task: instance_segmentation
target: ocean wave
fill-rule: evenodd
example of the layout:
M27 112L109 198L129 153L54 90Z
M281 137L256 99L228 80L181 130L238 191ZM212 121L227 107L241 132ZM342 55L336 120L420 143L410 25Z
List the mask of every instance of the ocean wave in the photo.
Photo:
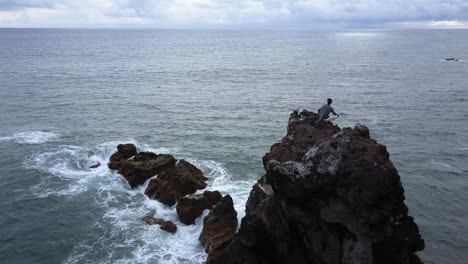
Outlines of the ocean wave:
M64 262L68 264L93 262L108 263L159 263L163 264L188 263L204 263L207 256L198 240L199 235L203 227L203 219L208 213L208 209L196 220L195 225L186 225L180 222L174 206L170 207L155 200L150 200L144 193L149 181L142 186L131 189L125 180L115 172L108 169L107 163L119 142L107 142L93 147L65 145L46 151L37 153L28 158L24 163L25 167L43 171L46 176L42 182L32 188L32 193L38 197L56 196L73 197L79 195L92 195L95 201L93 206L103 209L103 215L96 220L96 225L101 231L91 238L80 242L73 248L72 252ZM223 164L215 161L198 159L190 156L175 155L179 159L183 158L200 168L209 179L207 190L219 190L223 195L230 194L233 199L239 221L244 215L244 210L251 186L254 182L246 180L241 181L233 180L233 174L228 171ZM141 219L145 214L172 221L178 226L178 230L174 235L161 230L158 226L148 226ZM145 144L143 149L159 153L179 154L180 150L167 148L152 148ZM102 165L92 170L88 167L98 163ZM140 149L138 142L128 140Z
M110 157L115 150L117 142L107 142L94 147L89 147L69 145L63 145L47 151L36 153L26 159L23 163L24 167L41 171L53 177L43 177L40 183L31 187L32 193L38 197L47 197L51 195L64 196L71 196L78 195L90 189L98 190L102 185L111 186L115 188L121 186L121 182L114 181L121 178L114 176L107 166ZM99 163L101 165L93 170L90 167ZM135 143L133 140L128 142Z
M459 170L459 169L452 165L448 163L437 160L431 159L431 165L440 171L445 171L457 174L461 174L463 172Z
M28 132L19 132L15 133L11 136L4 137L0 137L0 141L13 141L14 143L21 144L42 144L47 142L54 141L58 140L59 136L59 134L43 131L30 131Z

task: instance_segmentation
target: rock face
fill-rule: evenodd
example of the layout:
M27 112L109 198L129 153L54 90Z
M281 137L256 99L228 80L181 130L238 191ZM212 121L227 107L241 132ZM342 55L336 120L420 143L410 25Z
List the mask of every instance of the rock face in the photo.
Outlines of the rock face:
M367 264L408 264L421 263L415 252L424 249L424 242L412 217L408 216L408 210L404 203L404 191L397 171L390 160L385 146L378 143L369 136L369 130L364 126L342 129L329 123L314 125L318 117L315 113L304 111L300 113L295 111L291 114L287 134L281 143L273 145L270 152L264 156L263 161L266 173L252 189L246 207L246 215L242 220L239 232L230 239L226 236L221 242L208 244L208 263L291 263L350 264L354 263ZM203 244L207 243L208 223L217 222L207 217L204 229L200 238Z
M133 188L143 184L146 180L166 170L173 169L176 165L177 160L171 155L165 154L157 154L150 152L141 152L137 154L136 146L132 144L120 144L116 147L118 151L111 156L108 165L110 169L116 170L128 181L129 185Z
M228 195L226 195L218 202L210 212L204 219L203 228L199 238L207 253L213 252L214 251L225 243L231 241L236 231L238 223L237 218L237 213L234 208L232 198Z
M117 147L117 152L112 155L111 154L110 160L108 164L108 167L113 170L118 170L122 165L122 163L126 162L129 158L134 156L137 154L137 150L135 145L131 144L119 144Z
M143 184L147 180L152 177L166 170L173 169L176 165L176 159L171 155L166 154L162 154L158 155L150 152L140 152L135 156L133 160L129 160L123 163L118 171L118 173L125 177L131 187L135 187Z
M176 233L177 229L177 227L173 222L169 221L165 221L161 219L148 216L145 216L142 220L149 225L160 225L160 229L168 232L173 234Z
M157 178L151 180L145 192L146 195L152 199L156 199L167 205L172 206L176 203L178 199L186 195L191 194L198 190L204 189L207 185L206 183L207 179L200 170L195 167L195 166L184 160L180 160L175 167L161 172Z
M177 161L172 155L164 154L157 154L150 152L141 152L137 153L136 147L132 144L121 144L117 146L118 151L111 156L108 165L110 169L118 170L118 173L124 177L132 188L142 185L149 179L157 175L157 178L151 180L144 193L150 198L158 200L165 204L172 206L176 203L178 199L202 189L206 188L206 183L207 179L200 170L190 163L184 160ZM212 195L208 194L207 199L212 198Z
M215 204L221 200L222 196L218 191L210 192L212 191L206 191L202 194L198 194L186 196L179 199L176 207L177 213L181 222L188 225L195 223L195 219L201 215L205 209L211 209Z

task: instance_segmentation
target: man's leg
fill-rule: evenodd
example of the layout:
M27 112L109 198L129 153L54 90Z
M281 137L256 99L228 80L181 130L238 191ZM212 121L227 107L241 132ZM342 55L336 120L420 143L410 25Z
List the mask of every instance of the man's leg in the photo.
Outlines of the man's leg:
M319 119L315 122L316 126L320 121L323 121L329 118L329 115L325 116L320 116Z

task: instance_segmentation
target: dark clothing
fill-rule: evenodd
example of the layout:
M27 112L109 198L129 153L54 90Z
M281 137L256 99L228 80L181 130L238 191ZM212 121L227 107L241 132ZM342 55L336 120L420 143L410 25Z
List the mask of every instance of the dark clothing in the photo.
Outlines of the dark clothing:
M325 104L318 110L319 118L317 122L324 120L328 118L329 118L330 113L334 113L332 114L337 115L334 111L334 110L329 104Z

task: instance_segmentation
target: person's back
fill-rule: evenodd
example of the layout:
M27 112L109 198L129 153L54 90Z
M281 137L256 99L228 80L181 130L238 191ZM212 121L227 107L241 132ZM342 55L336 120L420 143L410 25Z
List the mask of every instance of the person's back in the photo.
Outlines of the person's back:
M334 110L330 105L326 104L324 104L318 111L319 116L319 120L323 120L328 118L330 114L330 113L334 112Z
M330 113L332 113L336 116L339 117L339 115L335 113L334 109L331 107L332 99L330 98L327 99L327 104L324 104L318 111L319 118L316 122L316 124L323 120L325 120L329 118Z

